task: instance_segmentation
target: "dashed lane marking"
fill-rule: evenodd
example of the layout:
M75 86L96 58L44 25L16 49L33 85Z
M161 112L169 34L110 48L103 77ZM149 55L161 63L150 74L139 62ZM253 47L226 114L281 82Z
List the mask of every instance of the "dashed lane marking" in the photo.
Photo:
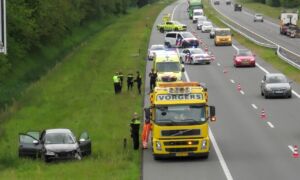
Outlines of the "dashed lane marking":
M272 128L274 128L274 125L270 122L268 120L267 124Z
M230 82L234 84L235 82L233 79L229 80L232 81Z
M258 108L255 104L251 104L254 109L258 109Z

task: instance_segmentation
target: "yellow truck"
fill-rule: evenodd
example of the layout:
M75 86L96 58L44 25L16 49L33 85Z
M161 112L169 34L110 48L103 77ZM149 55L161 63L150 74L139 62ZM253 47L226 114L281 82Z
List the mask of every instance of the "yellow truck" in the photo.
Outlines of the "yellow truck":
M168 50L166 51L158 52L154 55L153 64L153 68L156 73L157 71L157 81L170 82L177 81L181 81L182 79L182 74L185 70L184 71L184 66L185 65L181 64L178 53L174 50Z
M215 46L223 45L227 45L231 46L232 44L232 34L230 29L228 28L215 28L215 33L214 38Z
M151 141L154 159L159 159L169 157L188 157L186 156L208 158L210 150L210 146L209 127L208 120L215 121L215 106L207 106L208 98L207 89L196 82L171 82L165 83L161 82L155 87L153 92L150 95L150 102L151 104L150 109Z

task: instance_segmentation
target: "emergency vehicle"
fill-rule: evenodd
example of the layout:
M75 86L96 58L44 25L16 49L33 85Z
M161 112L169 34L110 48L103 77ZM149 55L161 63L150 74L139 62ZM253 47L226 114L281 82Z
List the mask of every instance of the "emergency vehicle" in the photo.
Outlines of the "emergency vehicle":
M157 81L170 82L177 81L181 81L182 79L182 74L184 71L184 66L185 65L181 64L177 51L174 49L170 49L172 50L161 51L163 52L157 52L154 57L153 64L153 68L154 70L157 74Z
M199 157L208 158L211 144L209 134L209 127L208 120L215 121L215 106L207 106L208 100L208 96L207 89L197 82L172 82L164 83L160 82L150 95L150 109L151 113L150 118L150 123L145 123L143 134L143 145L145 149L147 145L148 134L150 134L153 155L154 159L158 159L168 157Z

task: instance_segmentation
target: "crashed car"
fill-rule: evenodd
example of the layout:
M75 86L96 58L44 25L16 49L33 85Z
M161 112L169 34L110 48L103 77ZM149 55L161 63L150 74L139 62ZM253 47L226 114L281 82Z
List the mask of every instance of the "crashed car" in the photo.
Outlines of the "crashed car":
M72 132L68 129L48 129L41 132L33 131L28 132L19 134L19 148L18 153L20 158L21 157L42 158L45 162L49 162L53 160L59 160L74 159L81 160L83 156L90 155L91 153L91 141L87 132L82 133L78 141Z
M206 52L200 48L187 48L189 49L184 49L180 55L180 59L182 63L189 64L210 64L212 59L211 55L210 55Z
M157 52L165 51L166 49L164 45L160 44L155 44L157 45L152 45L148 50L148 60L153 60L154 57Z

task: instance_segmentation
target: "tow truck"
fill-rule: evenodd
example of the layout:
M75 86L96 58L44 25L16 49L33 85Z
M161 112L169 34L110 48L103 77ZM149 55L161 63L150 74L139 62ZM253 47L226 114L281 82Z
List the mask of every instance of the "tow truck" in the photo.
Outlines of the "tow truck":
M297 26L298 18L299 18L298 11L282 11L280 15L280 34L285 35L286 35L292 38L299 37L300 37L300 27Z
M199 157L208 158L211 145L210 141L208 120L214 121L216 120L215 113L215 106L207 106L208 98L207 88L197 82L162 82L157 84L150 96L150 122L144 124L143 136L142 139L144 148L147 148L148 137L150 133L153 156L155 160L171 157Z

